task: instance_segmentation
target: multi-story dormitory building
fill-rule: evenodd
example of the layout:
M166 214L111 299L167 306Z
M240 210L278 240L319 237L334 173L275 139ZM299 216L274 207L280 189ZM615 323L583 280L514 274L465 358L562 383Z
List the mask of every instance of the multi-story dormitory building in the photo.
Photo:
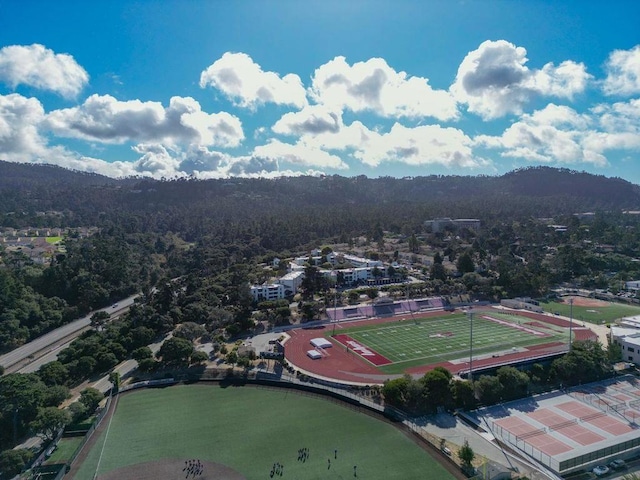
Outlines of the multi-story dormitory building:
M347 263L354 268L330 269L320 268L319 273L335 282L339 271L345 284L355 284L363 282L370 282L375 280L374 269L385 271L383 261L368 259L347 254L338 254L331 252L325 256L320 255L320 250L313 250L310 256L297 257L289 264L288 273L273 283L251 286L251 292L255 301L275 300L293 296L298 290L304 278L304 270L307 264L319 266L326 261L334 267Z

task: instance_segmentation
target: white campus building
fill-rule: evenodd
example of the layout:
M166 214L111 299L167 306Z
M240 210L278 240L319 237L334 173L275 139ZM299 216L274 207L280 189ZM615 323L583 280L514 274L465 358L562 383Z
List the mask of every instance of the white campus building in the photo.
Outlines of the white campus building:
M634 316L630 317L625 317L619 320L616 325L612 325L610 334L612 342L620 346L622 350L622 360L640 365L640 316Z
M384 272L385 268L382 261L368 259L348 254L338 254L332 251L325 256L320 255L320 250L314 248L308 256L295 257L289 264L288 273L269 284L251 286L251 291L253 298L256 302L281 299L295 295L303 282L305 269L308 264L318 266L325 261L334 266L345 263L351 264L354 268L342 269L319 269L318 273L334 282L340 271L345 283L352 284L359 282L366 282L374 279L373 269L377 268Z
M640 290L640 280L636 280L632 281L627 281L625 284L625 289L629 291L635 291Z
M285 287L281 284L276 283L272 284L257 285L251 286L251 293L253 297L254 301L267 301L280 299L285 298Z

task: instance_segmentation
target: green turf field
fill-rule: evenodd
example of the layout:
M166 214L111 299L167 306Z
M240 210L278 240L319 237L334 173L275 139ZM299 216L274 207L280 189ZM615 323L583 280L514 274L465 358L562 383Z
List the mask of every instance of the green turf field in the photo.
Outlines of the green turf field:
M55 244L60 242L63 238L64 237L58 236L49 236L51 237L46 237L46 242L51 244Z
M304 396L291 391L236 387L222 388L216 385L199 385L139 390L121 397L107 435L101 435L75 479L93 479L104 442L104 451L100 461L99 474L124 466L165 458L198 459L222 463L240 472L249 480L267 479L275 461L285 465L285 477L298 480L353 478L353 466L357 465L359 478L370 480L405 479L446 480L454 478L430 456L396 428L386 423L321 398ZM305 447L309 448L309 459L304 463L297 461L297 450ZM331 469L327 471L327 460L331 456ZM334 449L338 449L338 459L333 458Z
M628 316L640 315L640 308L627 305L609 302L607 306L597 307L582 307L573 305L573 319L596 324L603 324L612 322L617 319ZM553 313L557 313L563 316L570 317L571 311L571 307L568 303L564 303L553 301L540 301L540 305L546 312Z
M468 357L469 353L470 323L466 314L455 313L436 317L411 320L343 329L336 333L347 334L355 340L377 352L394 363L377 368L386 373L400 373L410 367L430 364ZM549 324L547 329L525 326L529 329L550 334L549 336L539 336L518 328L533 320L521 316L493 311L476 311L473 316L473 355L478 355L509 350L513 348L559 341L568 341L568 333L563 329ZM509 323L507 326L482 317L487 316Z
M45 465L62 463L66 463L70 459L72 455L82 442L85 437L82 436L61 438L58 443L55 450L45 463Z

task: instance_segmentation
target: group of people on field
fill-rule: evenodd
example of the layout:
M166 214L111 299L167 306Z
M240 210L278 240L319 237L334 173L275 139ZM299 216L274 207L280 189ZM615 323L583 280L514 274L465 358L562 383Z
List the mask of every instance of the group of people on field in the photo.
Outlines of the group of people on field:
M200 460L196 459L189 460L185 460L185 464L183 470L185 473L185 479L187 479L191 476L194 478L201 476L204 472L204 466Z

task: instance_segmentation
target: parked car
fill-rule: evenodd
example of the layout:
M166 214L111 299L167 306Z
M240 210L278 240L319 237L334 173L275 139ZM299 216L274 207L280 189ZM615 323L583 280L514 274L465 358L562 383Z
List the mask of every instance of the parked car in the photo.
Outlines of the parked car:
M607 466L603 465L599 465L595 467L594 467L592 471L594 474L598 476L602 476L608 473L610 470Z
M608 464L609 468L616 470L624 469L627 466L624 460L620 459L615 459Z

